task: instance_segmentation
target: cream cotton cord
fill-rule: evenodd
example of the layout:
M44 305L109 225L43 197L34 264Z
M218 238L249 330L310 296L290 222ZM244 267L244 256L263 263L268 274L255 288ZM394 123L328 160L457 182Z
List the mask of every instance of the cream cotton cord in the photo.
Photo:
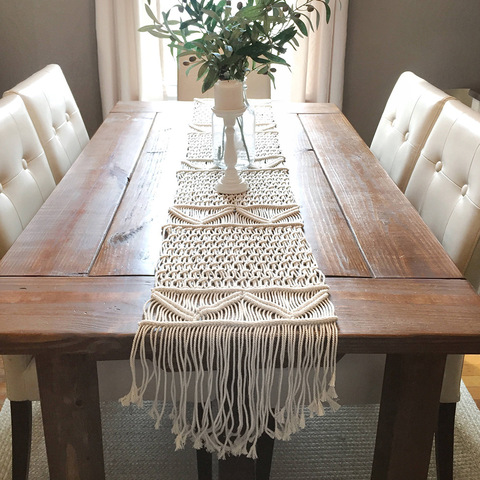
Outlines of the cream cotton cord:
M313 414L324 415L326 404L336 411L335 375L338 335L334 308L329 298L329 289L305 238L301 216L292 191L275 129L271 104L256 104L256 114L261 126L256 133L256 150L259 154L253 168L240 173L250 187L246 194L219 195L214 188L224 171L214 167L208 150L211 100L195 100L192 129L188 136L187 157L177 175L178 187L164 232L151 298L145 304L143 317L133 343L130 363L133 376L131 392L122 399L124 406L133 403L141 406L149 384L154 386L154 400L150 413L157 428L166 414L166 404L173 405L170 415L176 447L183 448L189 439L195 448L205 448L222 459L227 455L245 455L255 459L257 439L265 432L274 439L286 440L305 425L305 407ZM274 418L274 429L268 427L269 416ZM142 365L138 372L135 368L137 357ZM188 408L190 401L202 408Z

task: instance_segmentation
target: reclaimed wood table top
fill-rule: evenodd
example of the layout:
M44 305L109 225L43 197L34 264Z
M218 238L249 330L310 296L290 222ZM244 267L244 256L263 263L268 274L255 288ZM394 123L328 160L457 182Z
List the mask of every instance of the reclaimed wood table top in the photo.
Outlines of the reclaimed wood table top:
M0 354L32 354L38 356L47 386L47 365L52 366L61 357L87 356L90 360L128 358L145 301L149 298L161 242L161 231L176 188L175 173L185 155L188 124L192 114L192 104L188 102L120 102L111 112L80 156L0 263ZM338 319L339 335L338 353L378 353L440 357L450 353L480 353L480 299L468 284L415 210L389 177L342 113L332 104L275 104L274 108L293 189L305 224L305 233L320 268L326 276ZM393 475L373 478L402 478Z

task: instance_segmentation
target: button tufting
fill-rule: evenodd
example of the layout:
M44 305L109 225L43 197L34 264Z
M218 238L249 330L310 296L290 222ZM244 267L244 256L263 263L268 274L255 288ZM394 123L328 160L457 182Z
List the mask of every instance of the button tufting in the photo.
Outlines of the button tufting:
M407 131L404 136L404 139L407 140L408 140L409 136L409 132Z
M3 187L1 183L0 184L0 194L3 193Z
M21 159L23 160L21 161L23 169L26 169L24 170L28 169L28 164L26 160L25 159Z
M461 195L464 196L467 194L468 189L468 185L466 184L462 187L461 191Z
M435 166L435 170L436 172L440 172L441 168L442 170L443 165L441 161L437 162Z
M70 117L68 113L66 113L65 116L67 122L70 121Z
M56 128L52 126L53 134L56 135L57 133Z

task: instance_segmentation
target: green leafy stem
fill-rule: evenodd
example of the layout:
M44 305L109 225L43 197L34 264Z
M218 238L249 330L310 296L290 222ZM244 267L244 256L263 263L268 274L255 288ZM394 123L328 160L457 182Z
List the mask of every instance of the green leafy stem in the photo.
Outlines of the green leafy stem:
M281 0L248 0L244 3L238 2L234 13L230 0L183 0L161 14L160 20L150 8L150 0L147 0L146 11L153 23L139 28L140 32L147 32L156 37L168 40L171 52L188 68L187 73L194 68L198 68L197 79L203 80L202 91L208 90L219 80L235 80L243 81L248 73L255 70L260 74L268 75L274 83L275 68L272 64L290 66L282 57L288 43L295 48L299 46L298 38L302 38L319 26L321 19L320 7L324 7L326 22L330 20L331 10L329 4L330 0L302 0L293 5Z

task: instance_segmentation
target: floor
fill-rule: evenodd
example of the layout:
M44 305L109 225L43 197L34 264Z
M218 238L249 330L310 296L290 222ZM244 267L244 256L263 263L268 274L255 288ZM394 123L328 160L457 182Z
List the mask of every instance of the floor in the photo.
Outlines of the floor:
M465 384L476 403L478 408L480 409L480 355L469 355L465 357L463 373L463 380ZM3 361L3 360L0 354L0 410L3 405L6 395L5 375Z
M465 358L462 378L466 386L476 403L478 408L480 409L480 355L467 355Z

